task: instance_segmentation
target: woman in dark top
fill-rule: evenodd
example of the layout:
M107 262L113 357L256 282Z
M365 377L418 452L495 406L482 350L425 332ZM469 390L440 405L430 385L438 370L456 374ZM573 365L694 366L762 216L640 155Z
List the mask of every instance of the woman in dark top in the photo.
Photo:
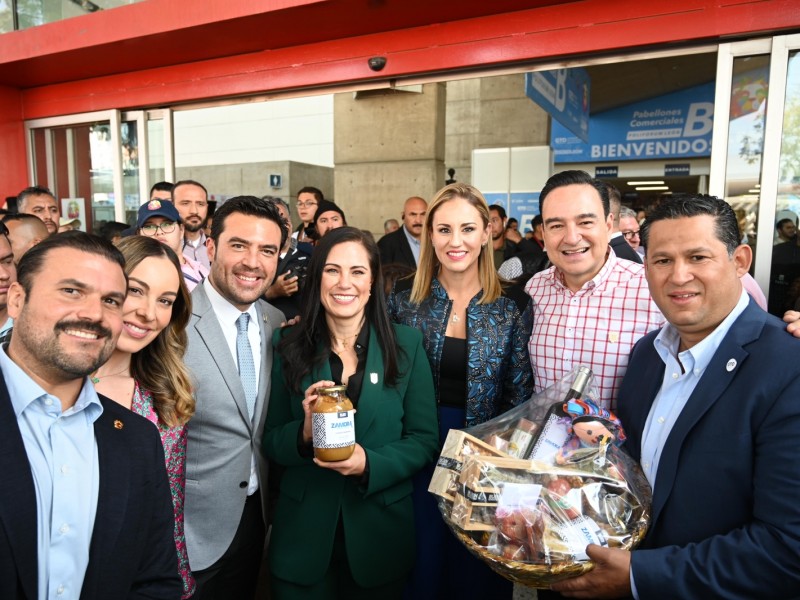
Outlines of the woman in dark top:
M345 227L329 231L314 250L301 303L303 309L299 325L276 332L277 351L273 361L272 386L264 440L265 454L284 468L272 529L270 559L272 595L273 600L307 598L399 598L414 560L414 526L411 496L413 475L434 458L437 446L436 418L432 376L419 331L389 323L376 244L358 229ZM356 449L351 457L341 462L324 462L313 458L311 418L317 388L342 383L355 407Z
M408 280L399 281L389 299L389 310L393 320L422 331L425 349L432 368L439 409L440 436L443 442L449 429L458 429L479 424L530 398L533 391L533 376L527 347L532 327L531 299L517 288L504 288L493 261L488 205L479 191L472 186L456 183L441 189L429 205L421 238L420 261L413 283ZM417 568L408 598L458 597L462 599L511 597L511 585L468 554L445 530L432 496L426 492L432 469L431 465L415 481L415 506L419 539Z

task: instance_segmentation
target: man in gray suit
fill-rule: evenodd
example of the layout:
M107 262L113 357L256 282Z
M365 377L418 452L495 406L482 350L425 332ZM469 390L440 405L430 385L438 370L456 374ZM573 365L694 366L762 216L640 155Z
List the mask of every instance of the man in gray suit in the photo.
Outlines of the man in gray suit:
M192 372L197 408L188 431L186 471L185 524L189 560L198 585L196 599L239 598L249 600L253 597L264 545L266 514L266 461L260 449L269 396L272 355L271 337L273 328L281 325L283 314L260 298L274 279L279 254L289 232L274 204L255 197L243 196L227 200L215 213L208 245L211 268L208 278L192 292L193 314L187 330L189 342L185 360Z

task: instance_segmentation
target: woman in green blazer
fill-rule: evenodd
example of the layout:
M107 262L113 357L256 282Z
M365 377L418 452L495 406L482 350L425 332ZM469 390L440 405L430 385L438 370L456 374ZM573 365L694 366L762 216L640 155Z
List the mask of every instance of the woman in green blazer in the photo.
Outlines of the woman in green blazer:
M264 446L267 456L284 467L270 541L272 600L315 598L400 598L414 559L414 521L411 497L413 475L434 458L438 448L437 416L430 368L419 331L389 322L383 292L378 250L375 242L358 229L346 227L329 231L314 249L303 299L300 325L277 332ZM317 398L316 388L343 383L356 408L355 423L356 450L346 461L331 463L315 460L311 446L311 409Z

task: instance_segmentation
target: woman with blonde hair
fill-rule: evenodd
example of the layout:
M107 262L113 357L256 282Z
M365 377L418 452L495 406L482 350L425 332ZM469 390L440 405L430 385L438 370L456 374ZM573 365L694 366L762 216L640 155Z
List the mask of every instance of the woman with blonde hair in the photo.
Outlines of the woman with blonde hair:
M432 368L439 411L440 442L446 437L448 430L474 426L496 416L529 398L533 391L533 376L527 347L532 327L532 313L529 296L517 288L504 286L496 271L491 245L491 229L488 205L480 192L470 184L454 183L440 190L429 205L421 238L420 260L414 280L399 280L388 300L390 315L394 321L422 331L424 346ZM511 594L511 585L470 556L446 531L432 497L425 492L433 470L433 465L414 482L418 540L417 568L409 595L415 598L460 597L502 597L501 589Z
M123 308L123 329L113 354L91 377L97 391L153 422L161 434L174 509L177 562L183 582L183 598L191 597L196 587L189 567L185 541L183 509L185 485L186 424L194 413L195 405L188 371L183 361L187 340L186 329L191 313L191 303L177 256L169 247L152 238L132 235L117 244L126 261L125 271L128 278L128 292Z

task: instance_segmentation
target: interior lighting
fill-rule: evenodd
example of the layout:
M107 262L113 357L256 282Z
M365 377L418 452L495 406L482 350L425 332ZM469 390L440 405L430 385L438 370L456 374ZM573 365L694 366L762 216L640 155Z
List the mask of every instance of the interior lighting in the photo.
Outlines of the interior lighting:
M627 182L627 186L637 186L660 185L664 185L665 182L663 180L659 181L631 181Z
M635 190L638 191L656 191L669 190L669 187L665 185L661 186L644 186L636 187Z

